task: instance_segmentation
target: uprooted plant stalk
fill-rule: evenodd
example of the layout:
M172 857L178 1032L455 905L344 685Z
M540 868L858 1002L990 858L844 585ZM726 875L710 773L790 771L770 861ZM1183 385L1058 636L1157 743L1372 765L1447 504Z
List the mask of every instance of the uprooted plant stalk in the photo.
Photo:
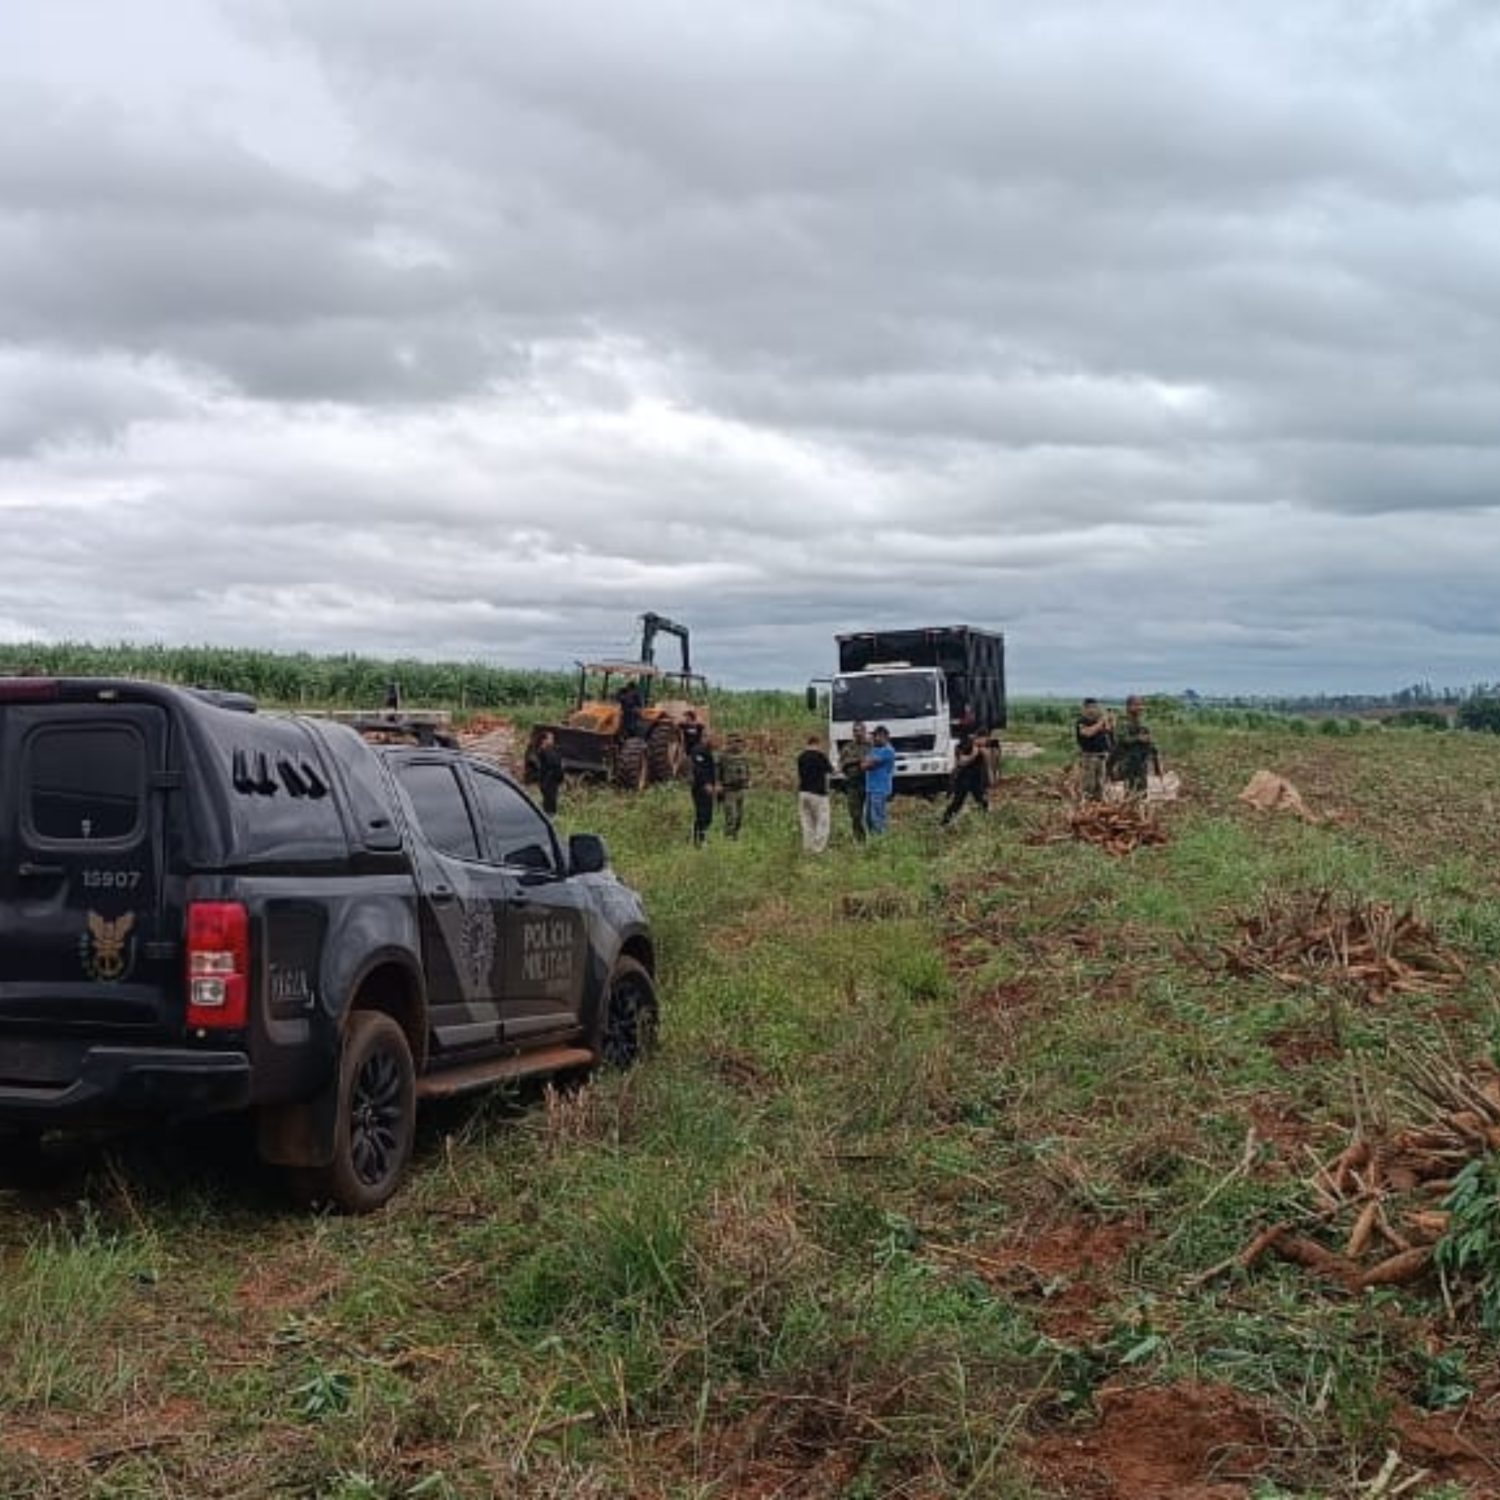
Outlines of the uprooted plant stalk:
M1126 855L1141 847L1164 845L1169 842L1169 834L1148 804L1136 800L1120 803L1090 802L1075 808L1070 812L1066 829L1034 835L1027 841L1033 843L1087 842L1115 855Z
M1389 904L1326 890L1288 895L1267 895L1259 910L1237 919L1238 936L1219 950L1226 972L1243 977L1266 976L1288 985L1344 984L1360 991L1366 999L1378 1001L1392 994L1437 994L1454 990L1467 977L1463 965L1441 942L1431 925L1409 910L1399 911Z
M1357 1129L1353 1140L1333 1160L1319 1163L1309 1182L1316 1208L1304 1233L1286 1221L1259 1232L1234 1259L1206 1274L1210 1277L1237 1265L1248 1269L1267 1254L1306 1267L1324 1279L1354 1291L1413 1283L1439 1263L1482 1279L1489 1275L1488 1263L1447 1253L1447 1241L1454 1223L1455 1181L1474 1162L1495 1162L1500 1146L1500 1075L1486 1064L1466 1068L1430 1050L1413 1054L1397 1065L1404 1100L1417 1123L1392 1133L1371 1119ZM1481 1285L1474 1289L1483 1302L1494 1300L1490 1290ZM1315 1237L1319 1233L1336 1241L1331 1245Z

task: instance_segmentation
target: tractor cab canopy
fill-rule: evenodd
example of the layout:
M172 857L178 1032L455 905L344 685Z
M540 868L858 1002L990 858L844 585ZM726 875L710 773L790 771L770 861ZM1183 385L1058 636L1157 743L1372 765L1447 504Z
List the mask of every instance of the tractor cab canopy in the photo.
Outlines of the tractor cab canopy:
M707 697L707 680L699 673L666 671L649 663L625 661L589 662L579 661L575 708L582 709L587 703L612 700L630 681L637 683L643 705L648 706L659 700L681 698L703 702Z

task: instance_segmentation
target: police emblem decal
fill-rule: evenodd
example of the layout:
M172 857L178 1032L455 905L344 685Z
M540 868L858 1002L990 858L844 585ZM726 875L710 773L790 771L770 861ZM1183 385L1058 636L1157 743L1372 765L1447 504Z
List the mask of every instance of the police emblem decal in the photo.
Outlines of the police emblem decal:
M135 959L135 914L128 912L112 921L91 910L87 915L87 931L80 937L80 951L84 972L91 979L101 982L115 982L125 979L133 968Z
M459 941L460 947L459 962L460 972L470 988L481 995L489 993L496 946L496 924L493 911L488 902L480 901L465 904Z

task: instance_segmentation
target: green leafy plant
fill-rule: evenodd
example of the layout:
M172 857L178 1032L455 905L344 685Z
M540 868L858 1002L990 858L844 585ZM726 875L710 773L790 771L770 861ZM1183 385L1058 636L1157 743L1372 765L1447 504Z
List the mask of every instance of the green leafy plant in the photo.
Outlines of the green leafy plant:
M1433 1355L1420 1355L1420 1372L1413 1396L1418 1405L1430 1411L1445 1411L1464 1404L1474 1395L1474 1386L1468 1374L1462 1350L1452 1350Z
M1449 1230L1437 1246L1436 1263L1447 1277L1463 1280L1472 1290L1482 1328L1491 1335L1500 1332L1500 1157L1491 1155L1469 1163L1459 1174L1444 1205L1450 1216Z
M346 1411L350 1404L354 1388L352 1379L346 1373L319 1368L306 1382L295 1388L292 1394L300 1400L302 1417L315 1421Z

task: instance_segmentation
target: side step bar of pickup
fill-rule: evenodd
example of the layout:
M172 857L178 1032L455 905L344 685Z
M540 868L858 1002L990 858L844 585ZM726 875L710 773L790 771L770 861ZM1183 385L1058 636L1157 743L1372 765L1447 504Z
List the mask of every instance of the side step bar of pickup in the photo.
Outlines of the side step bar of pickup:
M454 1068L437 1071L418 1079L416 1091L419 1099L449 1098L483 1088L508 1079L521 1079L592 1067L596 1061L594 1053L588 1048L559 1046L525 1053L490 1059Z

